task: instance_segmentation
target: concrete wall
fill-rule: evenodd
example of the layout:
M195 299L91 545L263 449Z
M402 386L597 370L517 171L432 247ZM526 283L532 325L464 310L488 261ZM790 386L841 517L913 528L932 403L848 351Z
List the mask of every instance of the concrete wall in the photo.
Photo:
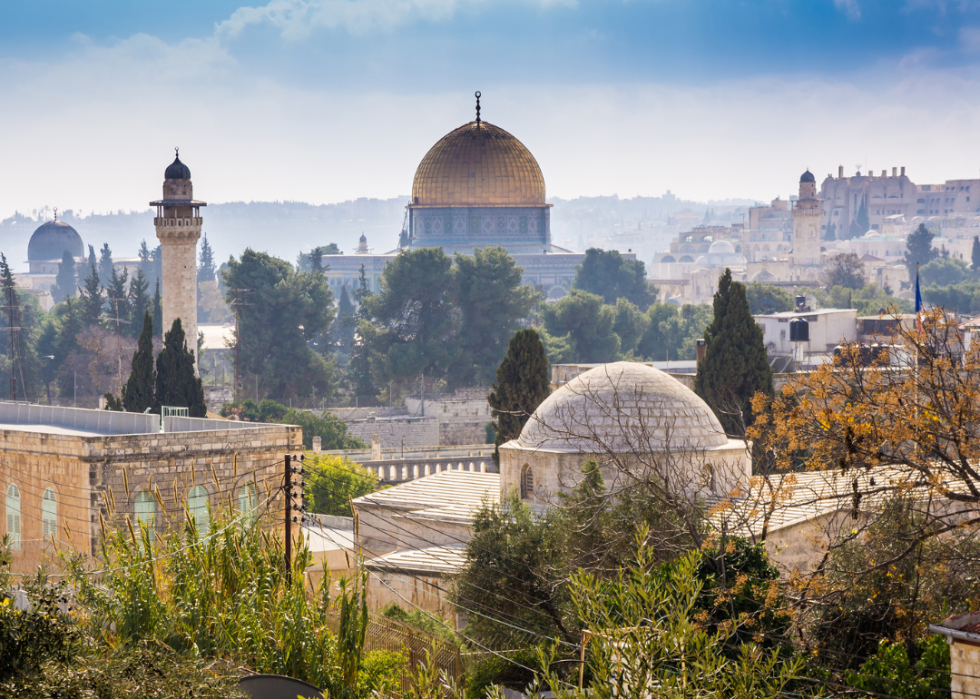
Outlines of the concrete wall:
M42 499L45 488L52 487L58 496L58 540L96 556L102 515L110 524L123 525L127 517L133 520L137 494L144 489L163 501L156 504L155 529L163 532L167 522L183 521L186 493L197 484L206 487L211 505L238 507L238 496L249 483L254 483L259 504L277 488L283 453L302 450L302 428L285 425L256 426L245 423L232 429L98 436L84 436L10 430L0 431L0 478L4 495L12 482L21 490L21 536L26 545L15 554L14 573L29 572L48 558L47 544L42 539ZM282 507L282 496L277 494L260 508L271 515ZM175 419L200 426L218 421Z
M370 445L374 434L380 435L382 449L391 450L403 447L407 448L430 447L439 446L439 424L436 418L397 417L393 418L381 418L373 420L354 420L346 422L349 432Z

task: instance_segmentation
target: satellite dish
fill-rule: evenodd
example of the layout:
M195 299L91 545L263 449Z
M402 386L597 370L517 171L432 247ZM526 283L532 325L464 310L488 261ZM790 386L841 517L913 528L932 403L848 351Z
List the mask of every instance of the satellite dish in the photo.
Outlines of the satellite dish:
M286 676L267 674L257 674L244 677L239 681L239 688L253 699L295 699L300 696L306 699L327 699L322 690L307 682Z

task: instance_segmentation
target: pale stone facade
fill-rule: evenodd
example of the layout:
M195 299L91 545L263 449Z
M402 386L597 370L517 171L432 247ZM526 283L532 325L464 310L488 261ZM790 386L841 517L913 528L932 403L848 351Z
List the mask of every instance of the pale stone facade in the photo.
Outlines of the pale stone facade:
M200 214L200 207L206 206L206 202L193 200L193 189L189 169L177 159L166 169L162 200L149 203L157 209L154 221L156 233L162 248L162 325L164 332L169 331L174 320L180 318L185 335L187 347L194 353L196 368L197 362L197 261L196 245L202 230L203 220Z
M16 525L21 545L14 553L13 573L32 572L41 562L56 563L51 539L97 556L102 519L117 526L152 511L153 528L161 532L169 521L184 519L184 505L195 487L204 488L194 493L213 507L246 503L261 504L260 513L282 512L282 495L276 492L284 453L302 451L301 427L187 418L164 418L165 433L160 431L160 416L5 403L0 403L0 478L4 493L19 491L19 503L11 498L2 500L7 534L16 522L6 517L19 507ZM45 514L53 512L54 523L45 524Z

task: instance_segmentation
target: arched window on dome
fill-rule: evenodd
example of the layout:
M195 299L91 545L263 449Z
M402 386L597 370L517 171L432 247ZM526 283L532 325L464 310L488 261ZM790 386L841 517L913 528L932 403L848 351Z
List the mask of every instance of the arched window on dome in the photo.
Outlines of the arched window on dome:
M46 540L57 535L57 499L54 489L49 487L44 491L42 501L42 537Z
M526 499L532 496L534 492L534 484L533 471L529 464L525 464L522 469L520 482L521 498Z
M21 549L21 499L20 490L15 484L11 483L7 488L5 502L6 524L6 534L9 535L10 544L9 548L16 551Z

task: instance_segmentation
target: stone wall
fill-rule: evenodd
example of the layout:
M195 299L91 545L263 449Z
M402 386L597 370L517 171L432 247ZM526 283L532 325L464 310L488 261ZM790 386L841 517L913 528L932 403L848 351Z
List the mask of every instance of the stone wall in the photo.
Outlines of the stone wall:
M439 446L445 446L474 445L486 442L486 424L491 420L472 422L439 422Z
M184 504L191 487L203 486L212 507L245 504L253 487L259 516L272 515L282 507L282 497L277 491L284 453L302 451L302 431L298 426L272 425L249 428L121 435L70 435L21 430L0 430L0 476L5 494L13 482L20 491L22 549L15 553L14 573L31 572L40 562L53 562L42 520L44 490L51 488L56 496L57 512L56 540L96 555L103 517L110 524L123 525L126 519L134 520L136 501L141 490L153 497L153 527L162 532L167 523L184 519ZM6 516L6 499L0 500Z
M439 424L435 418L406 417L401 417L346 421L349 433L369 444L372 442L372 436L376 434L380 436L382 449L389 450L399 449L403 446L407 448L430 447L438 446L440 437Z
M411 413L404 407L376 407L342 407L328 408L326 411L344 422L369 419L373 416L377 418L403 416L407 416Z
M951 691L952 699L972 699L980 694L980 646L956 639L950 648L951 670Z
M204 385L205 401L209 412L219 413L224 403L234 402L234 390L232 386L212 386Z

